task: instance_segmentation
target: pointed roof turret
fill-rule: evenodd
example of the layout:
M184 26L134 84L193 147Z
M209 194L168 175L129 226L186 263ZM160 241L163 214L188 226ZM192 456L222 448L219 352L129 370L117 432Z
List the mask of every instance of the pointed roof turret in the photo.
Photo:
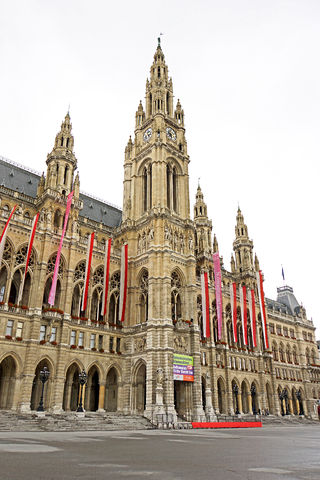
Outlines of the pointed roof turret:
M219 248L217 239L215 233L214 235L213 248L213 252L215 253L219 251Z
M161 46L159 39L158 40L158 44L154 56L154 60L150 70L150 81L147 79L146 88L146 119L158 113L163 113L173 118L173 95L172 80L168 75L168 68L165 62L165 58Z
M55 143L52 151L50 155L54 154L59 156L62 155L68 156L68 160L72 156L74 161L76 162L74 155L73 157L74 138L72 134L72 126L69 111L68 111L61 125L61 129L57 134L55 139Z
M195 219L201 217L207 217L207 206L205 202L204 203L204 198L199 182L198 184L196 196L196 202L194 206L194 217Z
M236 218L235 235L235 239L233 243L233 248L235 253L236 269L237 272L242 274L250 272L253 272L253 242L249 239L247 225L245 224L243 215L241 211L240 206L238 206L237 214Z

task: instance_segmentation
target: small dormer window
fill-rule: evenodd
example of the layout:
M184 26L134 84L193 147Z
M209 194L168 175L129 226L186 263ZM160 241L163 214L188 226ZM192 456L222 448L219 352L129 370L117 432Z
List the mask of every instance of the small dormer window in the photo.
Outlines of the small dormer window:
M68 149L69 145L69 138L67 138L66 142L66 146Z
M9 175L12 177L14 176L14 173L13 169L11 170Z
M65 138L61 137L61 146L63 146L64 139Z

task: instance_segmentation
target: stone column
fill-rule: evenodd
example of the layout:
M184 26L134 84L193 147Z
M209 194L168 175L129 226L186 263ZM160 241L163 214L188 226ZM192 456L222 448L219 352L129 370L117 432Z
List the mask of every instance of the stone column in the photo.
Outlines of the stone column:
M252 397L250 393L248 395L248 410L250 414L253 414L252 401Z
M105 382L100 382L98 406L98 412L103 412L105 411L104 407L105 399L105 388L106 390Z
M241 391L239 390L238 394L237 392L238 405L238 409L241 415L243 413L242 408L242 402Z

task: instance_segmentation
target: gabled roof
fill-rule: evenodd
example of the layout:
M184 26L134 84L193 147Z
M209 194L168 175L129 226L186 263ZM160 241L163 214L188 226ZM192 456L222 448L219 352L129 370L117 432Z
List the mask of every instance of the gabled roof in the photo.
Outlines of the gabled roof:
M4 186L9 189L23 193L33 198L36 198L38 184L41 176L41 174L28 168L6 159L0 156L0 185ZM83 208L80 214L82 216L110 227L116 227L120 225L122 216L122 212L121 209L89 194L80 192L80 198L83 202Z

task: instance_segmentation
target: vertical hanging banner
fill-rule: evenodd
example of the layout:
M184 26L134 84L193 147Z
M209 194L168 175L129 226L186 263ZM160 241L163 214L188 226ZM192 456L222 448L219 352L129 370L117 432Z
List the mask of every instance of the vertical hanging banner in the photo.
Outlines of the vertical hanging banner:
M265 345L265 348L268 349L269 347L266 319L265 302L263 286L262 272L260 269L259 272L256 272L256 276L258 289L259 296L260 310L262 323L262 327Z
M240 297L241 317L242 323L243 337L244 343L247 347L248 344L247 325L247 307L246 300L247 302L246 295L246 287L240 285L239 288Z
M215 281L216 306L218 325L218 338L220 341L222 334L222 300L221 277L221 268L220 261L219 252L217 252L213 254L214 277Z
M256 335L256 319L255 302L255 298L254 291L255 290L251 289L249 295L249 305L251 322L252 330L253 346L255 347L257 346Z
M94 231L89 237L87 252L86 267L85 275L84 288L82 300L81 311L85 311L87 306L88 292L90 277L91 266L93 249L95 233L94 235Z
M36 230L39 217L40 213L38 212L35 216L33 220L30 236L29 241L26 259L25 272L20 286L18 300L18 306L20 303L22 298L24 286L25 281L28 270L29 263L33 245Z
M0 267L1 265L2 259L5 245L6 241L7 231L8 233L8 227L11 219L18 205L15 205L12 210L6 223L2 232L0 239Z
M102 312L103 316L105 316L107 312L107 304L108 296L109 280L110 260L111 248L112 238L108 239L108 243L106 245L105 259L104 266L104 276L103 295Z
M208 278L208 274L205 270L205 272L201 272L201 277L202 299L202 316L203 334L204 338L206 338L210 337L210 324L209 301L209 297Z
M234 282L230 284L230 291L231 311L233 330L233 337L235 344L238 341L237 334L237 290L236 283Z
M126 304L127 294L128 267L128 244L124 244L122 247L121 256L121 269L120 288L120 292L119 319L122 323L124 321Z
M74 191L73 193L73 191L68 195L67 199L67 203L64 222L62 233L57 254L55 265L51 287L48 300L49 305L53 306L55 301L56 290L58 274L59 267L62 247L63 242L67 226L68 219L71 207L72 200Z

